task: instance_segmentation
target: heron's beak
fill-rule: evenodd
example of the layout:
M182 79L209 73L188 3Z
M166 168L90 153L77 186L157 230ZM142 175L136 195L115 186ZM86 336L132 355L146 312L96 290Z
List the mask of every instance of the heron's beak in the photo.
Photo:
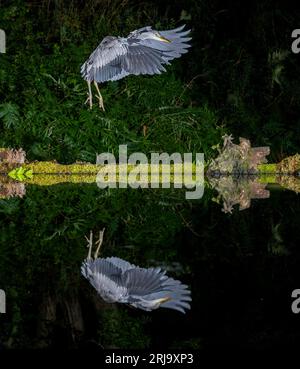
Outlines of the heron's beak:
M160 40L167 43L171 43L172 42L161 35L159 34L158 36Z
M161 304L165 303L166 302L171 300L171 298L169 297L163 297L165 298L158 299L158 303Z

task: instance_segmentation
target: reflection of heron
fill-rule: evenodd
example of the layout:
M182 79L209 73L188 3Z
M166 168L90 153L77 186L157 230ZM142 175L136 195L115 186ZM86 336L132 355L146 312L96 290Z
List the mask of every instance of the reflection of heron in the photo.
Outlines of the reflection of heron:
M186 31L182 32L184 25L179 28L167 31L156 31L149 27L141 28L130 33L127 38L109 36L105 37L99 45L93 52L81 68L81 74L88 84L88 99L86 100L92 108L92 96L91 83L93 81L98 94L99 106L104 110L103 100L97 83L102 83L108 81L115 81L131 74L135 75L146 74L159 74L163 71L165 71L164 64L169 64L170 60L180 57L186 50L190 45L186 43L192 39L185 37L190 31Z
M87 259L82 263L81 272L89 281L105 301L112 303L116 302L125 303L144 310L149 311L162 307L173 309L185 313L185 309L190 309L189 301L191 301L190 292L184 284L177 280L167 277L164 272L159 268L141 268L117 257L101 258L97 258L103 239L104 229L100 234L99 240L97 242L98 246L93 260L91 256L92 242L92 232L88 241L89 252Z

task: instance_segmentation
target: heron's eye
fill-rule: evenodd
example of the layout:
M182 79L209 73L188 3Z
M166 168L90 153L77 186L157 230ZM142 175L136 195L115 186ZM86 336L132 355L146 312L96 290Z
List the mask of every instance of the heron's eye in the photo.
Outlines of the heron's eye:
M88 63L89 65L93 64L93 61L91 59Z

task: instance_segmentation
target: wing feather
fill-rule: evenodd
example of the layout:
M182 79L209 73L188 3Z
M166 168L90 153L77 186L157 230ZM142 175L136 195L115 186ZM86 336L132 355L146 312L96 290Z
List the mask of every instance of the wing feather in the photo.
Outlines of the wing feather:
M83 262L81 269L82 275L88 280L106 302L121 302L130 303L140 299L151 301L163 298L170 298L164 302L160 306L166 308L174 309L184 313L186 309L190 309L191 293L187 285L183 284L179 281L168 277L165 272L158 268L149 268L147 269L138 267L126 261L116 257L111 257L107 258L99 258L95 260L87 259Z
M82 263L81 270L82 275L87 279L94 278L94 275L102 275L116 280L121 277L122 270L120 267L112 263L108 260L100 258L94 260L90 259L87 259Z
M154 269L135 268L135 269L128 270L122 274L122 284L128 289L129 295L142 296L150 294L161 290L161 283L159 274L156 273Z
M168 39L169 43L158 40L145 37L144 32L151 32L158 33L150 27L144 27L135 31L131 32L127 38L115 37L109 37L109 42L104 43L105 38L81 67L81 73L84 79L91 81L104 82L110 80L118 80L130 74L138 75L141 74L159 74L165 71L164 65L171 64L168 62L186 53L191 45L188 43L192 38L186 37L190 32L190 30L183 31L185 25L172 30L160 31L159 34Z
M117 257L109 257L104 260L106 260L118 268L122 270L122 272L127 271L125 270L136 268L136 265L130 263L124 260Z
M179 281L168 277L158 268L151 268L149 269L139 268L135 269L129 270L122 275L123 282L122 285L127 288L129 296L134 299L137 297L141 297L145 300L151 301L163 298L168 298L170 299L164 302L159 306L177 310L185 314L185 309L190 309L191 293L187 285L183 284Z
M122 299L126 299L127 293L127 289L120 283L122 270L117 266L105 259L98 258L97 260L88 259L84 261L81 267L81 271L82 275L86 278L97 291L104 300L108 302L122 302Z

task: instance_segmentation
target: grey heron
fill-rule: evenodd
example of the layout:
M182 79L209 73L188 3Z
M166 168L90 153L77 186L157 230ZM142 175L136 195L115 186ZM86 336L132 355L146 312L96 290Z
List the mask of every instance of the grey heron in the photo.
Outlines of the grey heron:
M82 263L81 270L82 275L87 279L105 301L109 303L124 303L146 311L151 311L160 307L172 309L185 313L185 309L190 309L191 293L188 289L188 286L183 284L179 281L166 276L166 272L157 267L153 268L142 268L117 257L97 258L103 239L104 230L100 232L97 249L94 255L94 260L91 256L93 237L91 232L89 240L87 237L89 250L87 259Z
M164 31L159 31L153 30L151 26L144 27L131 32L126 38L109 36L105 37L81 67L81 75L87 81L88 87L88 96L87 101L91 109L93 104L91 83L94 82L100 107L104 111L103 99L98 84L108 81L115 81L130 75L150 74L148 75L159 74L165 70L164 65L170 64L169 61L180 56L185 53L190 46L188 43L192 38L186 37L190 32L190 30L183 31L185 25L175 29Z

